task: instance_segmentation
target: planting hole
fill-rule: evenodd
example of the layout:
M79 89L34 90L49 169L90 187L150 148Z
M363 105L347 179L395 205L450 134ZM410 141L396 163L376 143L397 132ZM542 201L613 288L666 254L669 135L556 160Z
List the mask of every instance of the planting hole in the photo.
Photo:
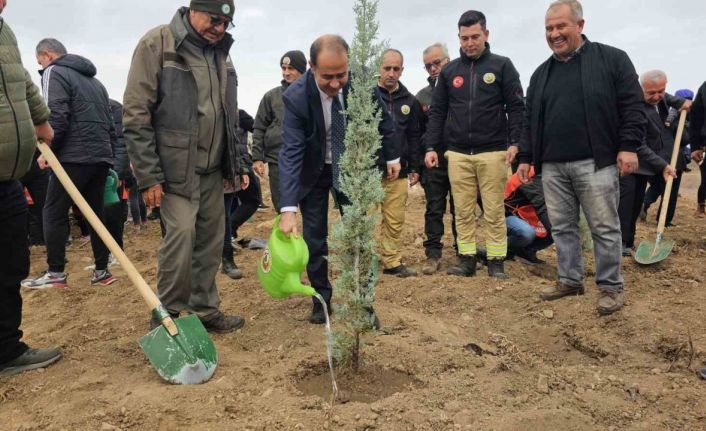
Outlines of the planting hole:
M374 364L366 364L356 373L350 369L342 368L337 368L337 382L340 393L339 402L354 402L371 403L388 397L396 393L409 391L422 386L421 382L405 372L390 369L386 369ZM315 395L327 400L331 400L331 379L326 365L316 367L297 379L296 386L304 395Z

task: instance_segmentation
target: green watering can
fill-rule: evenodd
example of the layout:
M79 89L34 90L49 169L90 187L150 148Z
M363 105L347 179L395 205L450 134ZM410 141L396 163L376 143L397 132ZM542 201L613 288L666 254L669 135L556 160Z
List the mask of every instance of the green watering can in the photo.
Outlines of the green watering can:
M258 275L261 285L268 294L276 299L285 299L294 294L309 296L313 296L317 293L312 287L302 284L300 278L307 265L309 257L308 247L302 237L286 236L279 228L280 216L277 216L264 253L258 264Z
M104 206L109 206L120 202L120 200L117 191L119 183L119 179L118 175L114 170L110 169L108 175L106 179L104 191Z

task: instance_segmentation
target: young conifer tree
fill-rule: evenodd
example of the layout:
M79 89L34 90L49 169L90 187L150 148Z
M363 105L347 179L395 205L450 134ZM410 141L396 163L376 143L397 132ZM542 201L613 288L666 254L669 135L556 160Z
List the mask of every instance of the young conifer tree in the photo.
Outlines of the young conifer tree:
M372 307L374 300L379 267L374 238L378 215L374 210L384 197L381 173L376 166L376 158L381 145L381 137L378 129L381 113L373 93L377 81L376 74L384 44L378 42L377 0L355 0L356 31L351 48L349 63L352 75L352 86L347 101L346 120L345 151L340 160L341 190L350 200L350 205L345 205L343 218L334 226L331 243L333 252L329 258L340 274L334 283L335 294L344 301L336 310L337 328L332 337L333 351L338 362L358 370L362 335L371 330L373 323Z

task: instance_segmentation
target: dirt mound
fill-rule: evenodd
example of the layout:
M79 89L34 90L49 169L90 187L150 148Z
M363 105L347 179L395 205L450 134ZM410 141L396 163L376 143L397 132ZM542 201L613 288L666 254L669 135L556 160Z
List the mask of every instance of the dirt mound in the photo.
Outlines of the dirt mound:
M221 360L212 381L200 386L170 386L159 379L136 343L147 331L149 314L120 268L114 271L120 282L108 287L89 287L90 246L76 241L68 248L70 290L25 291L24 338L35 346L58 344L64 349L65 358L50 369L34 371L0 381L0 430L419 430L706 430L706 383L698 380L693 371L704 365L706 342L704 263L706 259L705 219L694 218L695 187L698 177L695 171L684 178L676 223L666 234L678 243L667 262L642 268L627 257L624 262L628 304L618 315L599 318L595 311L597 292L590 278L586 295L544 304L536 299L538 290L556 280L554 248L540 254L549 263L532 268L511 260L506 267L512 278L504 282L490 279L483 268L474 279L460 279L441 274L402 280L384 275L377 289L376 308L384 329L366 339L364 353L367 366L358 377L339 369L339 383L350 396L347 403L330 403L330 381L326 372L323 329L307 324L310 300L299 298L276 302L265 295L257 283L255 268L261 251L241 250L235 258L247 277L236 282L218 274L223 310L246 316L247 326L239 333L213 336ZM160 229L154 221L146 232L136 233L127 228L126 251L151 286L156 284L156 254ZM405 257L408 264L420 267L424 257L420 239L423 235L423 193L418 189L412 191L405 229ZM273 212L258 212L240 233L244 236L266 238ZM654 240L654 208L646 223L640 223L637 237ZM46 268L43 249L32 250L33 275ZM448 246L443 261L444 269L455 262Z

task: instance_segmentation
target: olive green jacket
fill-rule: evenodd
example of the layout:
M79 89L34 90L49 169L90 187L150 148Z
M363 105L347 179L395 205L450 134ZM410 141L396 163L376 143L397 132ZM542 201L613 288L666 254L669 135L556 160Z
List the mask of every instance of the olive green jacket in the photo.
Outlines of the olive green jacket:
M0 181L6 181L20 178L29 170L36 148L36 138L34 126L46 122L49 118L50 112L43 100L40 91L32 81L29 74L23 67L15 36L8 24L0 16L0 170Z
M288 86L287 82L283 80L281 85L270 90L264 95L260 103L255 119L253 138L252 157L253 161L260 161L277 164L281 147L283 142L282 131L282 119L284 111L284 107L282 95Z
M139 41L134 53L124 96L124 133L130 157L138 183L142 190L161 183L167 192L190 198L198 186L197 175L199 124L199 112L207 111L198 106L199 96L194 74L180 53L183 49L188 31L182 18L188 11L187 7L179 9L169 25L163 25L151 30ZM220 83L219 91L225 118L226 137L220 165L224 178L234 180L238 175L247 174L247 165L238 149L237 75L228 53L233 42L232 36L227 34L216 46L216 53Z

